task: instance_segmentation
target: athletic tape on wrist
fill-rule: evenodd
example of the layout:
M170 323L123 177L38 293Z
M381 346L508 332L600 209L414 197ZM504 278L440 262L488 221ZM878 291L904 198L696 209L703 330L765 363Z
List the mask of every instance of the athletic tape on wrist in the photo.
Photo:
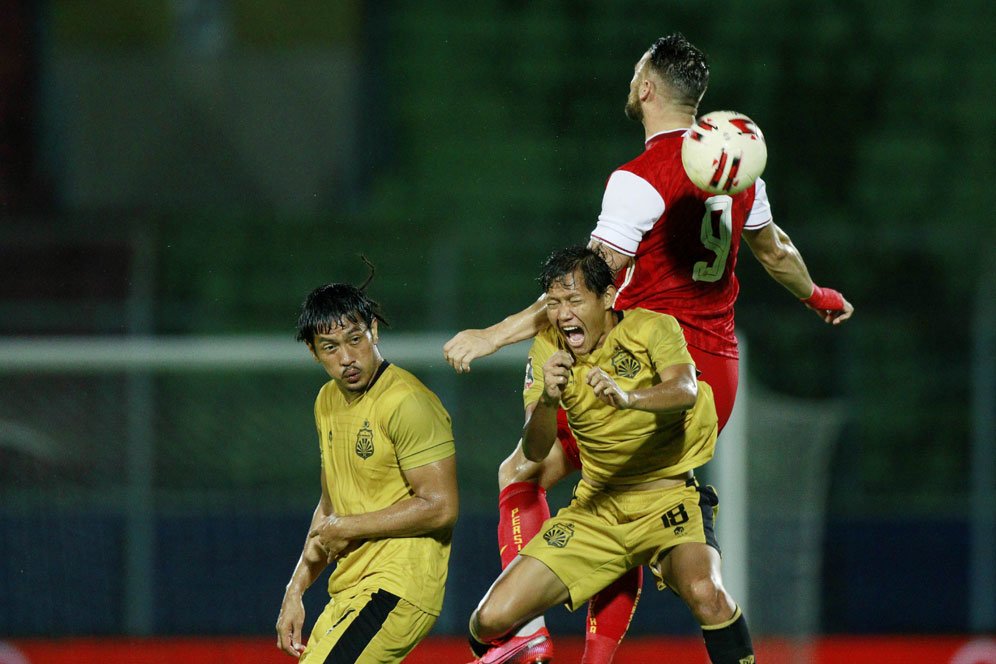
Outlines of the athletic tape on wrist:
M820 310L837 311L843 310L844 306L844 300L841 293L831 288L822 288L814 284L813 294L808 298L802 300L806 305L814 309Z

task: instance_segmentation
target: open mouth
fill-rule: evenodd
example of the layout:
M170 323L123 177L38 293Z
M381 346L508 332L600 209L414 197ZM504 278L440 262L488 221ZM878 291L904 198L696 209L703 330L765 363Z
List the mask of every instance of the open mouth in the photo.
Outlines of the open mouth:
M574 349L579 348L584 344L585 336L583 329L578 326L566 326L561 328L561 330L569 346Z
M354 383L360 378L361 374L360 370L352 368L353 369L348 369L343 372L343 378L346 382L350 383Z

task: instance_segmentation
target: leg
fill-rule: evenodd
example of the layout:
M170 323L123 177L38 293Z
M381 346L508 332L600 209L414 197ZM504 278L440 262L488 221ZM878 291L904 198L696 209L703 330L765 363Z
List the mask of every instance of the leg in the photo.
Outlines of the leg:
M627 631L642 590L642 567L634 567L610 585L590 599L588 609L585 642L582 664L607 664L611 662L616 651Z
M703 543L684 543L675 547L661 562L661 574L666 584L676 592L689 607L693 615L700 625L713 625L730 619L735 611L736 604L726 591L722 584L720 568L720 555L713 547Z
M572 459L564 449L562 443L552 446L550 452L542 462L533 462L526 458L522 450L522 443L520 439L515 449L500 465L498 475L499 489L503 490L515 483L527 482L535 484L545 490L556 484L565 477L580 469L580 465L575 465Z
M719 552L710 545L702 543L684 543L675 547L660 563L660 571L663 579L686 603L701 626L707 650L713 664L737 664L752 663L754 655L751 640L744 617L736 603L722 585Z
M526 629L549 607L558 603L568 603L571 610L579 608L599 589L603 588L629 569L628 550L614 530L613 519L597 508L597 492L582 483L572 503L547 522L497 580L475 613L471 622L472 648L481 657L476 664L530 664L549 661L554 652L546 629Z
M422 611L405 600L383 590L371 589L360 592L353 596L336 595L329 603L314 625L306 648L299 661L304 664L387 663L401 662L429 632L435 621L435 617Z
M481 643L491 643L507 635L519 626L542 613L554 605L566 602L569 597L567 586L543 563L527 556L518 556L502 573L494 583L471 616L470 627L472 636Z
M539 463L528 460L522 453L521 440L511 455L499 467L499 509L498 542L502 568L507 568L518 555L519 551L538 533L543 523L550 518L550 511L546 499L546 489L574 471L560 445L554 445L546 459ZM521 637L542 636L549 640L543 617L539 614L521 625L514 636ZM536 650L552 651L552 644L546 642Z
M499 545L503 568L509 564L521 549L538 531L543 522L550 516L545 497L546 490L580 467L576 441L566 421L566 414L562 410L558 412L558 444L553 446L549 455L540 463L529 461L522 452L521 441L514 452L501 465L499 471ZM642 569L635 568L592 598L587 616L586 642L582 664L608 664L626 633L642 588ZM543 627L542 617L523 626L517 635L524 636L534 633Z
M499 467L499 515L498 540L503 570L516 557L521 549L539 530L544 521L551 516L546 500L546 489L574 471L559 445L554 445L546 459L538 463L527 460L523 453L520 441L511 455Z

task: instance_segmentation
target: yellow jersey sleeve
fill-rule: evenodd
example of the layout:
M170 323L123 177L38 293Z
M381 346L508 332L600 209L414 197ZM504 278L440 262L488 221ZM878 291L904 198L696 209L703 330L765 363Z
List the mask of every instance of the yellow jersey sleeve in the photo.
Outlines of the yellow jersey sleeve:
M658 372L670 366L681 364L695 364L688 350L684 335L677 320L672 316L664 314L652 314L652 319L638 329L646 335L646 349L654 368Z
M324 401L325 390L328 389L328 383L321 388L315 400L313 411L320 457L320 461L321 467L325 468L325 437L322 424L322 404Z
M394 444L399 465L402 470L407 470L445 459L455 454L455 448L450 417L438 399L428 391L412 390L402 397L390 413L387 423L387 432Z

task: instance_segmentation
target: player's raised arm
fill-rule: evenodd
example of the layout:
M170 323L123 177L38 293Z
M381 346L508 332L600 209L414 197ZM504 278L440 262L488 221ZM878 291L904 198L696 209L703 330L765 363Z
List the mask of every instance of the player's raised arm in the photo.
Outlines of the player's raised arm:
M472 360L495 353L505 346L532 338L549 325L542 297L525 309L511 315L499 322L484 329L471 328L459 332L444 345L443 352L445 360L459 373L469 372ZM592 238L588 246L597 251L608 264L614 275L631 265L633 258L617 251L600 241Z
M487 356L508 345L532 338L549 325L542 300L538 300L525 309L509 316L495 324L483 329L469 329L459 332L444 345L443 352L445 360L459 373L469 372L472 360Z
M787 234L774 223L771 222L757 229L744 229L743 238L769 275L820 316L825 322L837 325L851 317L854 308L838 291L817 286L813 281L800 253Z

